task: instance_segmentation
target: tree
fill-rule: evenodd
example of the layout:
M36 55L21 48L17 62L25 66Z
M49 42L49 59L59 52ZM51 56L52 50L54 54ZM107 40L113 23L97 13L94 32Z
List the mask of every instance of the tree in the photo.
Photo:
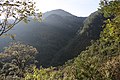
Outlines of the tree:
M120 4L120 1L118 0L107 2L106 3L108 4L105 4L105 1L103 0L101 3L101 10L104 15L105 18L106 16L107 20L105 22L107 23L103 26L105 27L104 32L102 32L101 37L103 37L105 42L105 40L108 41L106 40L113 41L111 40L120 41L120 37L119 39L120 35L120 25L119 27L120 23L120 13L119 15L120 11L120 6L119 8ZM103 35L105 36L102 36Z
M28 23L29 20L28 19L29 16L31 16L35 18L36 19L40 19L42 15L41 14L40 12L39 14L39 9L36 9L35 2L32 1L34 0L0 0L0 16L1 20L0 25L0 36L4 34L10 30L17 24L21 21L23 20L25 23ZM12 22L10 22L10 19L12 19Z
M36 53L38 53L36 49L37 48L35 48L31 46L19 43L12 43L9 47L5 48L4 52L2 53L0 53L1 54L0 57L1 55L0 60L1 64L0 75L0 79L4 78L6 80L6 78L11 77L23 78L25 73L28 71L30 71L30 68L35 65L36 62L35 57Z
M119 15L120 11L120 1L119 0L109 1L105 1L103 0L101 3L101 12L105 15L103 16L107 18L107 20L105 22L104 29L100 36L101 36L100 40L102 44L104 44L105 47L104 50L108 50L111 54L111 52L114 53L118 52L119 54L120 50L120 13Z
M86 51L84 51L76 58L74 63L75 63L77 71L77 79L84 80L82 79L89 80L120 80L120 0L111 0L113 1L102 0L100 6L101 6L99 10L103 14L106 19L104 22L105 22L103 26L103 31L101 31L100 37L97 41L93 42L91 46L88 47Z

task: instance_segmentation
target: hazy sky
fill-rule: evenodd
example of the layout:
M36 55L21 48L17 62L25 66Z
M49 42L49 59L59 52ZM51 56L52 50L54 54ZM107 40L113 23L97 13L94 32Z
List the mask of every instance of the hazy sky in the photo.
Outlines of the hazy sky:
M44 13L44 12L49 11L56 9L62 9L71 13L77 16L87 16L91 13L95 11L96 11L99 6L99 4L100 0L35 0L37 3L37 7L39 7L40 11Z

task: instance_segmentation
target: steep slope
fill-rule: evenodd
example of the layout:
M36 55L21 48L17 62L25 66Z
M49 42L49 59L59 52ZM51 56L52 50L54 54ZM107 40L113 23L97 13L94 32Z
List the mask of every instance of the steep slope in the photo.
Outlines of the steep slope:
M53 57L57 52L58 51L68 44L69 40L71 40L76 34L76 33L80 27L83 27L83 22L86 18L81 17L77 17L72 15L69 13L62 10L62 14L61 11L57 10L53 10L55 11L50 11L50 13L48 12L44 14L48 16L40 23L36 21L31 20L28 24L26 24L22 22L15 26L15 28L9 32L8 33L16 34L17 36L15 38L16 40L14 41L19 41L33 46L36 47L39 52L39 53L36 57L39 62L39 65L48 66L49 66L50 63ZM0 37L0 48L1 50L4 46L8 45L8 43L12 41L8 38L2 39ZM59 13L61 13L60 14L56 14ZM64 18L63 16L64 14Z
M78 55L80 55L78 54L86 48L86 47L90 45L90 41L93 40L95 40L99 38L100 32L102 29L103 22L104 18L102 14L98 12L95 12L91 14L84 22L84 26L76 36L70 41L68 45L60 50L54 57L51 63L51 65L58 66L56 65L65 64L63 63L70 59L72 59Z

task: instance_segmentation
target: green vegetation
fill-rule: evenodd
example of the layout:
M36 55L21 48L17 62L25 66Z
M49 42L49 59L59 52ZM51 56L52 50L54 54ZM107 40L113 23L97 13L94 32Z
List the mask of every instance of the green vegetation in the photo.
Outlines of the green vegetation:
M80 79L85 80L83 79L92 80L119 80L120 78L120 76L118 76L120 73L119 69L120 67L120 57L119 59L120 53L120 25L120 17L119 19L120 15L119 16L120 11L118 11L120 8L120 1L114 0L116 1L105 2L107 1L102 1L101 3L101 7L100 11L103 13L107 20L105 21L104 30L101 32L100 39L95 42L93 42L91 46L85 51L84 51L76 58L75 62L77 70L77 78Z
M37 19L41 18L41 13L39 14L38 12L36 15L36 11L35 7L36 7L34 2L29 0L22 1L14 0L1 0L0 3L0 16L1 20L0 25L0 36L4 34L10 30L17 24L22 21L25 21L23 22L28 23L29 20L28 19L29 16L32 16L36 18ZM14 35L7 34L4 36L9 36L14 39ZM8 20L12 19L13 20L12 23Z
M16 34L15 41L25 42L23 43L28 44L29 44L33 46L37 49L39 53L36 55L36 59L39 61L38 66L42 65L43 66L47 67L51 65L51 61L56 53L60 50L66 45L68 44L71 39L75 36L78 31L79 28L82 28L83 24L83 21L87 18L83 17L77 17L72 15L70 16L69 17L70 13L68 13L66 14L66 11L58 10L53 10L55 11L50 11L48 12L52 14L50 14L46 16L44 15L48 13L44 13L43 16L44 17L46 17L44 21L44 18L41 22L35 21L31 18L29 18L30 22L28 22L28 24L23 23L25 22L21 22L14 27L13 30L11 30L7 33L12 34ZM9 38L10 37L5 38L0 38L0 51L3 51L3 47L7 46L8 44L9 43L14 41ZM58 15L56 14L60 12L59 11L63 13L63 14L58 14ZM66 16L67 14L69 16ZM65 16L64 16L62 15L66 15Z
M91 40L95 40L99 39L100 33L103 29L102 26L104 22L105 19L102 13L99 12L101 11L97 11L93 13L85 19L83 25L84 23L83 28L82 26L80 30L79 28L78 34L76 34L74 38L71 40L69 42L66 46L57 52L53 59L52 60L51 64L55 66L62 65L67 61L74 58L75 57L77 57L82 51L86 49L86 47L91 45Z
M85 51L82 51L79 56L67 62L65 65L57 67L41 68L43 67L37 68L35 65L36 60L34 58L37 52L36 48L34 48L31 46L26 45L19 43L14 43L10 46L7 48L5 48L5 50L0 56L1 60L0 64L0 78L4 80L10 79L13 80L57 80L120 80L120 25L120 1L118 0L110 1L103 0L100 4L101 8L99 10L104 16L107 19L103 22L105 22L103 26L103 31L101 31L100 37L99 39L95 41L91 41L91 46L88 46Z
M9 79L14 80L15 77L15 80L18 79L18 80L24 77L24 74L29 71L30 71L30 67L31 69L35 64L36 63L35 56L37 52L36 48L34 48L31 46L26 45L19 43L12 43L9 47L5 48L4 52L2 53L0 53L1 54L0 61L1 65L0 66L0 79L7 80Z
M33 73L27 73L25 79L26 80L76 80L75 75L76 71L74 65L70 65L66 64L68 65L64 65L64 67L55 68L57 67L43 68L38 69L35 67L33 67Z

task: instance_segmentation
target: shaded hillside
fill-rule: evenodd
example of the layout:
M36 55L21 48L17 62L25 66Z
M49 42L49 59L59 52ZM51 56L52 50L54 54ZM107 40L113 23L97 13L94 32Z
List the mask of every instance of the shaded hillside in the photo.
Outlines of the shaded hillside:
M36 57L39 62L39 65L48 66L53 58L53 57L57 52L58 51L68 44L69 40L70 40L75 36L77 32L80 27L83 27L83 22L86 18L81 17L77 17L72 15L69 13L62 10L55 10L52 12L51 10L49 15L49 12L45 13L47 15L45 19L40 23L36 21L31 20L28 24L26 24L22 22L20 24L16 25L14 29L8 33L16 34L17 36L15 37L16 41L19 41L33 46L36 47L39 52L39 53ZM4 46L8 45L8 43L12 41L8 38L2 39L0 37L0 48L1 50ZM56 14L60 12L62 12L62 14Z
M95 12L91 14L84 22L84 26L76 36L70 41L68 45L60 50L54 57L51 63L51 65L57 66L55 65L65 64L63 63L70 59L72 59L78 55L79 55L79 53L85 49L86 49L86 47L90 45L90 41L93 40L95 40L99 38L100 32L102 29L103 22L104 18L102 14L98 12Z

